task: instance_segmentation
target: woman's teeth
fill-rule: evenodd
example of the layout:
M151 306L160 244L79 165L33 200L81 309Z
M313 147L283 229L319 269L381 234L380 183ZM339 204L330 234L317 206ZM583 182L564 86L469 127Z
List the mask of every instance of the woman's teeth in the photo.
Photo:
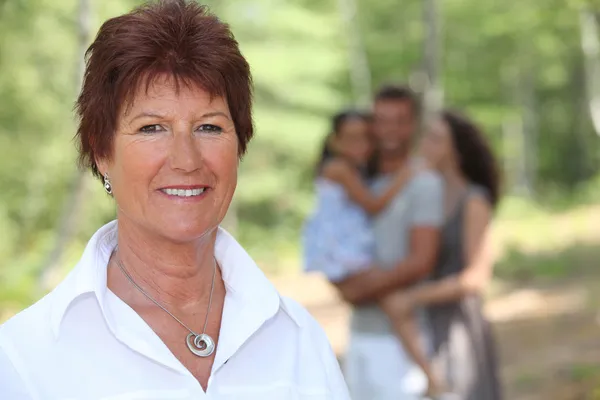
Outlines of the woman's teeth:
M176 189L169 188L165 189L161 189L162 192L168 195L174 196L185 197L197 196L201 194L205 191L205 188L195 189Z

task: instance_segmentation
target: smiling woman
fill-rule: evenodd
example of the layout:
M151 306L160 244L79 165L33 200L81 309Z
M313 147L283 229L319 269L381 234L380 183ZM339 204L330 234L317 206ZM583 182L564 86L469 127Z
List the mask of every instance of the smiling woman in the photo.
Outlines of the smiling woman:
M119 209L119 225L121 232L135 230L140 226L147 230L175 242L190 242L217 226L225 215L236 187L240 140L247 140L248 135L238 135L226 98L208 92L200 86L186 82L178 86L177 75L159 75L133 92L127 104L118 115L112 143L112 153L99 159L96 164L99 171L109 183Z
M152 3L105 22L88 50L85 78L78 101L80 162L102 180L106 192L115 198L118 219L99 229L91 239L81 259L66 279L50 294L0 327L0 397L13 400L74 398L81 399L349 399L346 387L324 332L303 308L289 299L281 297L243 248L220 226L236 189L238 164L253 134L251 111L251 80L249 67L227 25L195 3L175 0Z

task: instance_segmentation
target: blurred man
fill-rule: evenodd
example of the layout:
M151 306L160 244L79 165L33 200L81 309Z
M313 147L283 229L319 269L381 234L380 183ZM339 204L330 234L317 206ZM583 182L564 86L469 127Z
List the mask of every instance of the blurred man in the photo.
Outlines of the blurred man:
M444 220L442 179L431 171L418 171L404 189L400 191L389 207L374 218L373 226L376 243L376 261L381 268L342 281L337 286L344 298L353 304L350 341L346 359L346 377L353 400L378 400L419 399L428 386L425 377L404 351L398 339L393 333L387 317L373 302L382 294L412 285L426 277L433 268L436 260L439 243L439 229ZM374 100L373 133L378 147L377 174L372 186L375 192L382 192L390 180L392 174L402 168L409 168L413 162L410 155L411 143L418 123L419 109L417 100L409 88L386 86L379 91Z

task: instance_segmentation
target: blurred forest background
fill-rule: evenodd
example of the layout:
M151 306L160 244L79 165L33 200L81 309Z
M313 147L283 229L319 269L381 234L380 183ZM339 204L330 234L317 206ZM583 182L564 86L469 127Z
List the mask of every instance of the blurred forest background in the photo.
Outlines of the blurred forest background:
M570 320L557 319L549 328L538 327L539 333L506 346L505 358L519 360L519 348L530 349L549 330L565 330L565 337L552 337L574 357L560 356L557 368L549 372L530 365L517 366L508 378L516 391L540 393L539 380L562 381L570 389L564 398L553 388L545 398L581 399L598 397L567 397L581 392L591 396L600 376L600 354L591 355L589 339L600 337L594 313L600 300L596 268L600 255L600 73L600 1L586 0L205 0L212 10L230 25L254 71L257 134L241 167L239 189L226 223L270 276L297 276L300 266L299 236L301 224L313 205L312 169L333 112L352 105L368 107L371 92L384 82L409 82L431 106L447 105L466 111L485 127L503 164L506 195L496 221L496 238L500 254L496 284L491 297L510 298L503 309L518 309L533 298L543 307L554 309L573 303L578 313L564 311ZM115 216L115 209L99 182L75 168L73 105L81 76L81 56L102 22L141 3L133 0L0 0L0 187L0 321L41 297L75 264L92 232ZM539 291L518 292L525 287Z

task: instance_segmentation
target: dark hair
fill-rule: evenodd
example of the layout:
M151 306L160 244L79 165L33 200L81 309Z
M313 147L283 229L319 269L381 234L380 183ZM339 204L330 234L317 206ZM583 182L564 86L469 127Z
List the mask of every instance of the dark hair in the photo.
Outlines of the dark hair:
M479 128L467 118L456 111L444 110L441 115L444 121L448 124L454 147L458 155L460 168L463 174L473 183L485 188L490 201L493 207L497 205L500 195L500 177L495 156L490 146Z
M76 104L76 109L79 119L77 134L80 166L91 168L94 175L100 176L95 160L110 156L119 112L142 84L147 88L158 78L164 75L174 78L177 89L182 85L200 87L212 96L221 96L225 98L229 107L239 141L239 156L243 155L253 134L252 109L252 81L248 63L240 52L238 45L227 24L223 23L204 6L182 0L164 0L144 5L126 14L107 20L101 27L96 38L86 52L86 67L82 89Z
M376 93L374 99L375 102L382 101L407 101L411 104L415 117L418 117L420 114L420 103L417 96L414 92L410 87L402 85L396 85L388 84L381 87Z
M330 132L325 138L323 142L322 148L317 166L317 174L319 174L324 164L336 155L334 153L331 149L329 144L332 137L338 135L346 122L356 119L366 121L370 121L370 116L366 113L355 110L346 110L335 114L332 118Z

